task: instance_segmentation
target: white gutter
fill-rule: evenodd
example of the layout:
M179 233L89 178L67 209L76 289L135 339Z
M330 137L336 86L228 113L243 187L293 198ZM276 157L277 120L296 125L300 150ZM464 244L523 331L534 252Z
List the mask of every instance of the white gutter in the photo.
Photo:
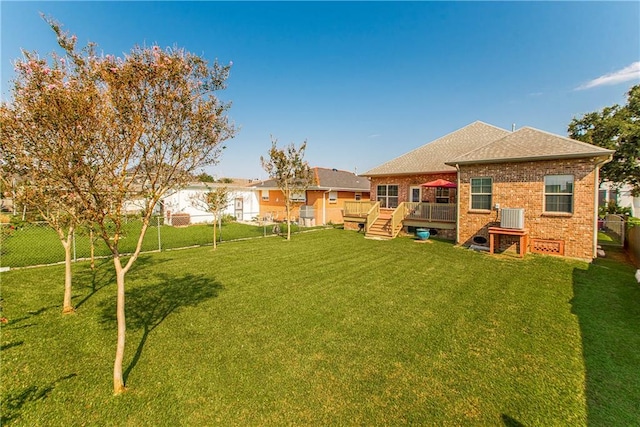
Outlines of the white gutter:
M323 221L322 225L326 225L326 210L325 195L332 191L332 189L330 188L324 192L323 195Z
M595 188L594 195L594 207L593 246L593 252L592 256L594 259L597 258L597 254L598 226L598 215L599 189L600 185L599 178L599 173L600 169L603 165L612 161L613 157L614 156L610 155L605 159L604 158L601 162L597 162L595 166L594 181Z

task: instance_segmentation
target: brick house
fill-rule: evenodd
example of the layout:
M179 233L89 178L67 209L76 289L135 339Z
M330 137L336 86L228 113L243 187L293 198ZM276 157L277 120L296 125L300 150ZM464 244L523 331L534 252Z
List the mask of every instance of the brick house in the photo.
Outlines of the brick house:
M350 172L334 169L315 167L311 169L313 174L313 184L304 192L297 195L296 203L292 212L292 219L297 219L306 225L324 225L330 223L344 223L343 210L346 203L370 199L370 185L368 179ZM259 191L259 196L260 217L277 221L286 220L284 199L281 191L274 180L270 179L255 184L250 187Z
M612 151L528 127L511 132L478 121L364 173L371 179L371 198L368 216L344 213L350 223L363 222L368 233L394 237L402 228L411 232L413 227L425 227L462 245L487 245L490 228L500 226L504 208L524 208L524 226L531 244L531 250L546 253L562 253L567 256L591 260L596 254L599 167L611 159ZM435 179L443 179L456 183L456 189L426 188L424 184ZM501 236L500 242L503 250L515 244L510 236Z

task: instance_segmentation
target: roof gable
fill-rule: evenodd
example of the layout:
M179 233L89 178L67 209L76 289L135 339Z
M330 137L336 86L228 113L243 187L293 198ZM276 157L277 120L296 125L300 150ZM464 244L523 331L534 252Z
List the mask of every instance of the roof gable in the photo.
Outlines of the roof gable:
M362 176L396 175L405 174L428 173L455 171L454 167L445 162L479 148L511 133L506 130L490 125L480 121L476 121L460 129L446 135L392 160L365 172Z
M547 159L596 157L611 155L613 151L575 140L528 127L524 127L490 143L454 158L450 158L446 163L450 165L478 163L494 163L512 161L527 161Z

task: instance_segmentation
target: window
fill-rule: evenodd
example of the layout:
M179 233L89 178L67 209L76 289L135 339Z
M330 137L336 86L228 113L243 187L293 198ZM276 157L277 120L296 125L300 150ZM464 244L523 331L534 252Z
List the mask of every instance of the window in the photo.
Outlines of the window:
M269 190L261 190L261 197L263 201L268 201L269 199Z
M355 193L355 199L356 201L360 201L362 197L362 193Z
M380 207L385 208L396 208L398 205L398 185L377 185L377 201L380 202Z
M571 175L551 175L543 177L545 186L544 192L545 200L545 212L549 212L572 213L573 207L573 185L574 177Z
M421 188L419 187L410 187L410 201L413 202L421 202Z
M492 178L488 178L471 178L471 209L486 210L490 210L492 205Z
M291 192L291 201L296 202L305 202L306 200L306 192L302 191L303 192Z
M437 187L436 190L436 203L449 203L450 189L448 188L441 187Z
M338 192L336 191L330 191L329 194L329 202L332 203L336 203L338 198Z

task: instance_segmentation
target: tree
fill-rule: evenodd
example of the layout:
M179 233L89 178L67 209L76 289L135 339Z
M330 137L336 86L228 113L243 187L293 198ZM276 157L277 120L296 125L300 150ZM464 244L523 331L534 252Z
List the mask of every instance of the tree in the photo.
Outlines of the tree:
M216 233L217 227L217 223L223 210L229 205L230 191L225 187L219 187L215 188L209 188L207 192L195 194L191 200L192 205L197 208L205 210L213 214L214 219L213 224L213 247L215 251L217 248L217 238Z
M178 48L135 47L123 58L96 55L92 44L82 50L76 49L76 36L69 36L55 21L47 20L57 36L58 43L73 64L74 78L87 83L96 94L96 103L101 107L101 114L86 120L97 137L80 139L79 155L73 158L75 172L66 171L59 176L61 188L74 188L81 210L111 251L115 270L117 287L116 302L117 341L113 375L114 394L125 391L122 365L124 356L126 327L125 310L125 276L138 257L154 208L168 190L182 186L202 167L216 163L223 148L221 143L234 135L235 129L226 116L229 105L218 100L213 92L224 89L231 65L221 66L217 62L210 66L204 59ZM125 201L131 198L143 198L146 202L142 214L142 225L134 252L130 255L120 254L119 244L124 232L123 209ZM43 92L47 87L38 87Z
M261 164L270 177L275 180L283 195L285 205L287 225L287 240L290 240L291 234L291 212L295 204L294 196L304 192L313 183L313 175L311 169L308 164L304 159L304 153L306 149L306 140L297 149L293 143L282 149L277 148L277 140L272 140L272 146L268 153L268 158L261 156Z
M97 88L94 84L76 73L76 66L66 58L53 54L50 62L40 58L35 53L23 52L23 58L15 62L16 75L12 89L13 101L0 104L0 149L3 177L11 177L14 197L13 202L36 210L56 232L65 252L65 279L63 305L63 313L73 312L72 299L71 252L72 239L75 229L83 220L83 209L78 190L71 183L85 185L85 180L92 179L91 171L87 169L93 167L87 149L100 135L96 125L104 110Z
M202 172L196 176L196 179L200 182L204 182L211 183L215 182L215 178L209 174L205 172Z
M615 150L612 161L603 166L601 172L601 180L619 184L628 184L633 187L632 192L636 195L640 195L640 85L636 85L629 90L626 105L621 106L617 104L599 111L588 113L579 118L574 118L567 129L571 138L609 149Z

